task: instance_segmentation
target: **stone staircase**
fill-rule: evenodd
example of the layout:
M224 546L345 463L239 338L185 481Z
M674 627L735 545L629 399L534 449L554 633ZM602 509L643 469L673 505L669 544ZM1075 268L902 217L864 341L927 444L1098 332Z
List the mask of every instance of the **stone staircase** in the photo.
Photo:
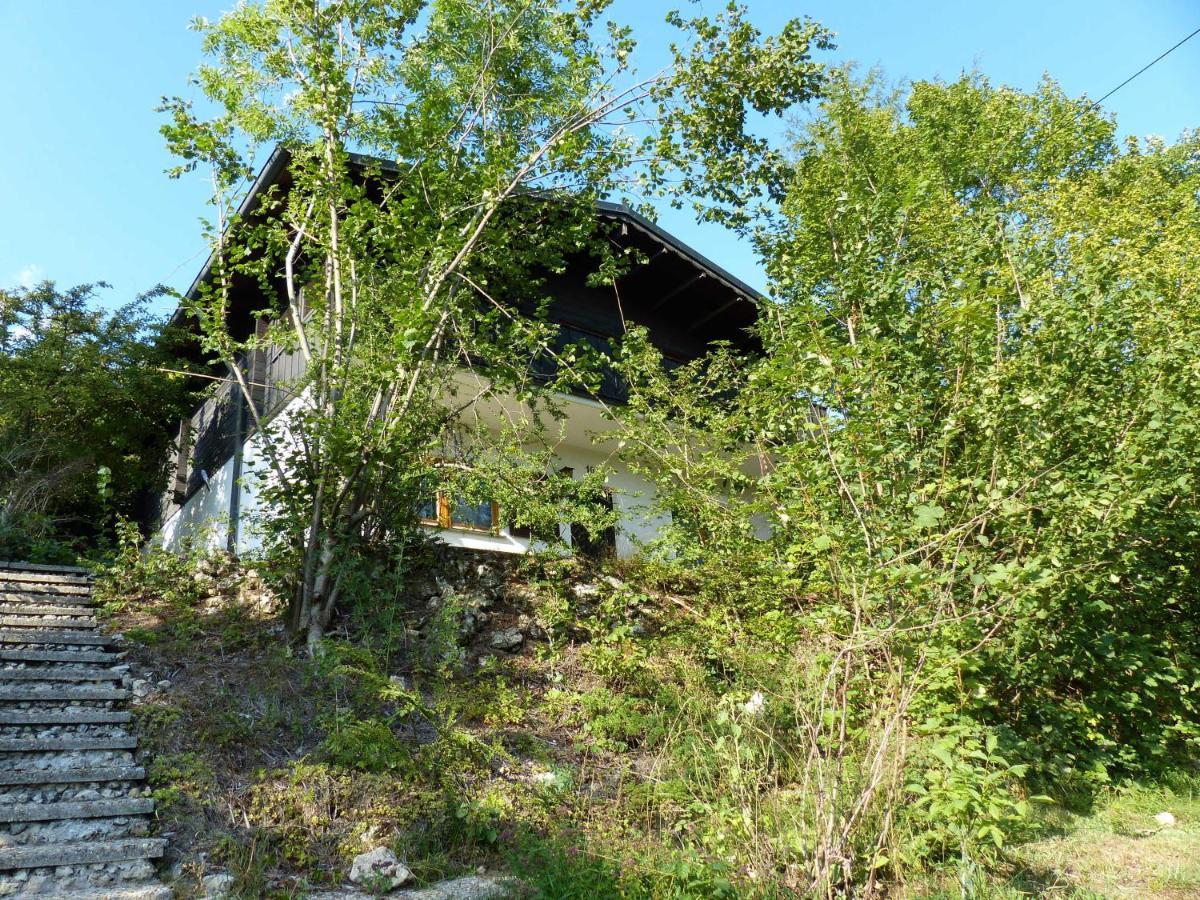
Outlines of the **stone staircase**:
M90 575L83 569L0 562L0 897L113 898L148 900L172 896L157 880L151 860L162 856L166 841L148 836L153 803L132 755L138 741L125 729L131 714L123 709L129 693L122 686L126 670L111 638L100 632L94 614Z

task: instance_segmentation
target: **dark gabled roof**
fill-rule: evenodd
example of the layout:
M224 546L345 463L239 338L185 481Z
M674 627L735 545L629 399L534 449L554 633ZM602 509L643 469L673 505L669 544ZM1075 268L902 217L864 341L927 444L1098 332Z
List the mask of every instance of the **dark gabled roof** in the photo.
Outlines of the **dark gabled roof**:
M262 192L277 180L286 167L290 155L281 146L277 146L255 179L246 195L239 205L237 212L238 218L245 217L252 209ZM204 265L192 281L184 296L192 300L197 299L200 287L211 275L215 256L211 252ZM173 322L181 316L181 309L177 309L172 318Z
M659 252L675 258L694 273L689 277L681 277L675 272L666 276L672 279L666 290L676 302L659 313L685 315L701 311L702 324L709 323L720 328L724 320L725 330L747 328L757 317L759 304L766 302L764 295L649 219L624 204L601 200L597 205L599 217L619 222L641 235L643 240L657 246ZM285 178L290 155L282 146L277 146L259 172L239 206L237 214L240 219L252 215L256 203L265 191ZM211 277L215 257L211 254L185 293L186 298L196 299L201 286ZM349 154L353 163L364 168L375 167L383 171L398 169L394 162L360 154ZM172 317L173 324L181 324L184 312L181 306Z
M599 201L596 205L601 213L626 222L637 228L662 245L688 260L710 276L725 284L728 288L752 303L764 302L767 298L754 288L734 275L652 221L624 204L607 201Z

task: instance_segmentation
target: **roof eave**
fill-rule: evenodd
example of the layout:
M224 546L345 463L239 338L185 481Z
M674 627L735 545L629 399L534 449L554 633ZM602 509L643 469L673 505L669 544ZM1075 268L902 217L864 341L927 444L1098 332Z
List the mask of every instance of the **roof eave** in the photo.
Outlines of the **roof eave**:
M286 165L290 155L281 145L277 145L255 179L239 206L236 215L241 218L248 214L262 192L268 188L279 176ZM185 299L193 301L198 299L201 285L210 278L217 254L211 251L205 263L184 294ZM178 325L180 319L185 313L182 304L171 317L171 325Z
M625 221L688 260L757 307L768 299L763 294L654 222L624 204L610 201L598 201L596 205L599 212ZM291 154L281 146L276 146L238 207L237 214L239 218L247 215L262 192L275 182L286 166ZM190 301L198 299L201 286L210 278L216 257L212 252L183 296ZM351 158L356 165L377 165L384 169L395 168L395 164L378 158L352 153ZM177 325L185 310L181 305L172 316L171 323Z
M653 238L686 258L750 302L756 305L766 302L766 296L654 222L624 204L610 201L597 201L597 208L602 212L627 221Z

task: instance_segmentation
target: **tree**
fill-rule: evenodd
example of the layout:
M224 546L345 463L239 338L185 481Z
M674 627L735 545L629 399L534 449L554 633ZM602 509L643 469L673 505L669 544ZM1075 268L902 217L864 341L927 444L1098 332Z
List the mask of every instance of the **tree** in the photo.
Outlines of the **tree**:
M832 761L871 760L887 722L896 754L918 738L905 782L867 782L871 790L893 790L923 822L921 853L982 856L1015 827L1001 798L1008 782L999 754L1062 788L1119 773L1157 771L1200 747L1197 554L1200 535L1195 398L1200 390L1200 172L1197 140L1116 143L1113 122L1048 81L1031 94L994 86L982 77L919 83L900 93L842 73L831 78L819 112L798 127L780 206L746 223L768 268L776 301L760 329L765 353L757 362L727 357L662 377L649 347L629 348L636 423L626 430L672 508L679 534L669 547L719 609L736 610L782 645L795 641L829 657L823 687L798 714L817 750L813 763L846 798L828 820L855 823L871 808ZM855 858L849 823L829 849L833 859Z
M297 349L309 365L292 410L274 423L256 422L268 442L276 536L299 570L290 622L315 648L333 614L356 552L404 529L429 478L457 480L459 491L510 489L537 414L496 434L474 428L469 456L435 468L460 411L488 397L503 405L515 398L552 417L552 388L578 385L597 374L580 348L559 348L554 328L540 317L543 277L580 251L596 254L598 278L611 277L621 266L597 231L594 200L642 182L652 190L719 149L745 177L768 163L764 146L747 129L747 110L777 113L809 98L820 84L820 68L809 59L810 44L826 45L826 34L812 23L792 22L777 39L763 39L734 7L716 22L676 20L688 42L676 51L680 65L643 79L630 72L633 44L629 29L600 21L608 3L347 0L303 3L270 1L241 6L215 23L199 22L212 63L199 69L198 81L219 114L200 122L183 100L168 101L165 135L187 170L200 163L212 166L218 216L213 225L214 277L191 309L203 324L206 351L226 363L247 399L251 390L237 361L240 353L266 342ZM250 170L236 146L281 145L290 155L291 186L243 222L232 213L236 187ZM226 328L232 278L239 273L283 280L283 303L264 310L271 327L252 341L235 342ZM558 375L546 382L534 362L553 356ZM725 199L736 202L740 190L732 181Z
M94 540L108 531L117 514L140 519L146 492L161 487L170 435L164 423L184 407L186 395L181 382L161 370L179 366L160 322L146 311L146 299L109 312L96 306L96 283L60 291L49 281L33 287L0 291L0 514L1 558L70 553L64 546L77 539Z

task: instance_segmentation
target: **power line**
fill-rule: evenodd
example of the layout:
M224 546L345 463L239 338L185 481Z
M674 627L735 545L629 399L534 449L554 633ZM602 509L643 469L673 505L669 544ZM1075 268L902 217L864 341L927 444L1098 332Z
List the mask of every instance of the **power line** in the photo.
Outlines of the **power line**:
M1164 59L1181 46L1200 33L1199 27L1168 49L1155 59L1140 69L1093 103L1088 110L1096 109L1107 99Z

